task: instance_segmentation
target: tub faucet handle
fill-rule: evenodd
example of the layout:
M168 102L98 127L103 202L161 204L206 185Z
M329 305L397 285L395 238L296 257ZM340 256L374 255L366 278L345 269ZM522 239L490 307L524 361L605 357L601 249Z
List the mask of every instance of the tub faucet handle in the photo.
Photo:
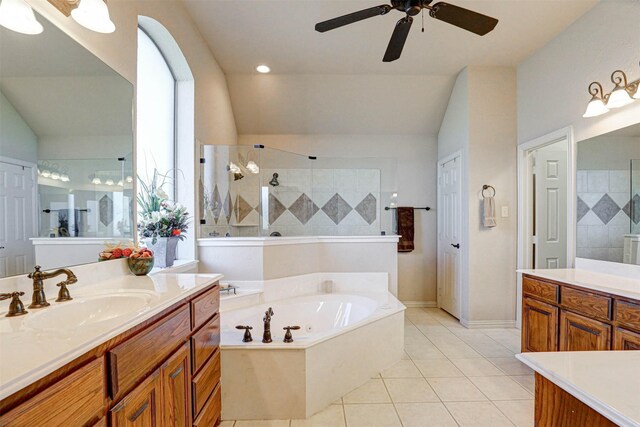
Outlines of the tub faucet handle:
M293 337L291 331L292 330L299 330L302 328L299 326L287 326L282 329L288 331L285 333L284 340L285 343L289 343L293 342Z
M253 328L252 326L246 325L237 325L236 328L240 330L244 329L245 331L242 342L249 342L253 341L252 338L250 330L254 329Z

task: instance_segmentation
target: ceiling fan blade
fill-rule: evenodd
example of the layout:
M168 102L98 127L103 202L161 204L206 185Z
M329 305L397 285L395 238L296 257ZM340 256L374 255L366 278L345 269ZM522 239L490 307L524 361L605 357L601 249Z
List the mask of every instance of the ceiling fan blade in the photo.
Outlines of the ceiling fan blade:
M321 22L315 25L315 30L319 32L324 32L366 19L381 15L384 15L391 10L391 6L387 5L381 5L356 12Z
M498 23L497 19L463 8L443 2L440 2L430 7L430 16L434 18L448 23L482 36L493 30Z
M414 18L407 16L398 21L395 27L383 59L383 62L391 62L396 60L400 57L412 24Z

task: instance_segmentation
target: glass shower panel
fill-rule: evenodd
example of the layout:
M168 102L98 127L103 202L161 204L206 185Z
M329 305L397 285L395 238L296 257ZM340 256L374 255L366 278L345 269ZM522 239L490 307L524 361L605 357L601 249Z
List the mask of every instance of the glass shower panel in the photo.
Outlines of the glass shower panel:
M633 159L631 162L631 184L630 201L631 234L640 234L640 159Z
M38 168L39 237L95 237L132 239L136 225L132 223L133 197L133 183L131 154L117 159L55 159L39 160Z

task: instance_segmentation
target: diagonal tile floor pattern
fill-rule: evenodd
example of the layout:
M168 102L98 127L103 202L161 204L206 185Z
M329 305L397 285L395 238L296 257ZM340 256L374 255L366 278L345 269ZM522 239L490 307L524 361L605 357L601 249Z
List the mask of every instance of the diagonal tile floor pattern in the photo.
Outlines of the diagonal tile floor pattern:
M348 394L325 410L306 420L288 420L224 421L220 427L444 427L468 426L489 427L513 426L522 427L533 426L534 388L533 372L513 356L520 351L520 335L518 329L467 329L445 312L435 308L408 308L405 315L405 353L403 360L373 378L367 383Z

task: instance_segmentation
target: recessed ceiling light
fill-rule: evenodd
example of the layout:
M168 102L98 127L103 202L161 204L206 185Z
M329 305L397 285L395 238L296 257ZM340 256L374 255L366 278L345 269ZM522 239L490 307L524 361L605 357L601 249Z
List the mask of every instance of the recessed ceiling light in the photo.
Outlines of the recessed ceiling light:
M256 70L260 73L265 74L270 72L272 70L266 65L260 65L256 67Z

